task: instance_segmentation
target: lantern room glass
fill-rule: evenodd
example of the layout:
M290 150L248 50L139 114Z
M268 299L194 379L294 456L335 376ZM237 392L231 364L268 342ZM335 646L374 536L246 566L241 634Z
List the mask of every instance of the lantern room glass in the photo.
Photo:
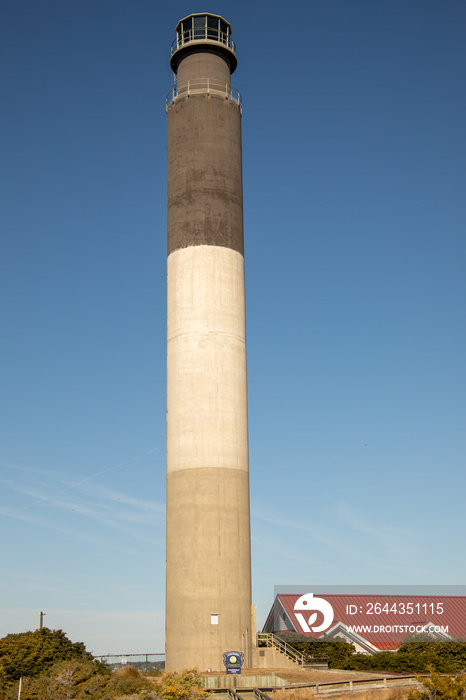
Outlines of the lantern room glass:
M177 28L177 43L178 47L190 41L205 40L216 41L229 46L231 42L229 25L221 18L214 15L202 14L200 15L193 15L188 17L180 22Z

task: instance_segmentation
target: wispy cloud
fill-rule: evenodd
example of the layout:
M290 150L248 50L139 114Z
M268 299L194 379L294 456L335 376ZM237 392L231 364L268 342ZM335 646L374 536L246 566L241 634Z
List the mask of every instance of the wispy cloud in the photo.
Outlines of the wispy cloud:
M55 477L59 478L61 476L60 472L55 471L51 470L47 470L42 468L28 466L9 463L10 462L0 461L0 466L9 468L17 472L32 473L39 474L45 476L51 477Z
M422 575L429 573L425 566L415 563L420 559L416 533L388 524L371 522L366 514L360 512L341 501L332 507L332 517L330 522L326 522L324 527L319 523L278 517L266 509L254 508L252 514L257 519L286 531L295 531L294 535L289 535L289 545L284 555L289 557L293 554L299 559L304 560L306 550L312 550L313 546L325 547L337 554L340 564L335 567L343 571L347 566L348 561L363 568L364 575L389 572ZM273 549L276 545L276 538L271 536L269 546L263 537L259 545ZM300 538L298 532L306 537Z
M283 559L298 561L302 563L311 565L320 569L328 569L336 571L338 568L335 564L314 558L307 555L303 552L290 549L289 547L282 547L278 546L269 540L262 537L252 536L252 542L272 553L282 560Z
M94 473L77 481L71 480L71 477L58 476L56 472L48 472L47 470L34 470L43 475L56 476L63 482L68 483L65 487L55 492L49 496L44 496L25 506L20 510L25 510L33 507L43 501L51 499L55 496L60 495L78 487L102 475L133 463L161 449L160 446L150 450L143 454L136 456L129 460L127 460ZM0 464L11 467L18 470L27 471L34 471L32 468L0 462Z
M25 514L4 506L0 506L0 516L25 522L67 535L77 540L84 541L103 548L123 552L127 550L124 547L98 532L88 532L78 527L70 527L66 525L61 521L47 518L42 515L36 515L32 513Z
M2 462L15 473L24 472L42 477L34 482L30 477L26 484L23 479L1 478L0 482L16 493L31 499L30 503L17 508L9 506L0 506L0 516L19 520L57 531L77 539L91 542L96 545L121 551L125 549L121 544L115 545L114 538L109 538L108 533L102 532L102 527L87 531L82 524L82 518L149 544L154 544L155 528L163 528L164 503L134 497L104 485L94 484L92 480L116 469L129 464L160 449L156 447L142 455L101 470L77 481L70 479L69 475ZM76 524L70 522L70 518L75 518Z
M83 484L78 487L81 492L90 495L94 497L98 497L107 501L112 502L130 505L140 509L145 509L161 513L165 513L165 504L158 502L145 500L133 497L125 493L119 492L104 486L93 484Z
M309 537L309 541L319 543L342 552L347 551L339 534L331 535L331 528L326 524L325 530L319 523L313 522L305 522L278 517L272 512L262 509L258 509L254 508L252 512L253 516L267 523L286 529L290 529L298 531Z

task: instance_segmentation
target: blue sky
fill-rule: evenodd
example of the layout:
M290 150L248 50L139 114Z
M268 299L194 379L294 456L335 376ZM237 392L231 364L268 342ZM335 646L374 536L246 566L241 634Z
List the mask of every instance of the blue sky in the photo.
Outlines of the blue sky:
M231 81L243 95L243 146L253 577L253 596L261 625L271 605L274 585L415 585L464 583L465 404L466 120L466 4L461 0L292 0L288 3L220 1L212 5L146 0L3 0L1 28L1 254L0 514L1 518L0 635L37 628L41 609L48 627L61 629L95 653L163 652L164 622L166 135L165 96L174 84L168 59L177 21L191 12L210 10L231 21L239 66Z

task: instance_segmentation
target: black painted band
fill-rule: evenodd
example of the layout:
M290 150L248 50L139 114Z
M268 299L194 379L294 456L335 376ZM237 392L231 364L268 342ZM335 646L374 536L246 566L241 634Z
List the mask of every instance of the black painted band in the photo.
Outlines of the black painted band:
M241 116L237 106L226 99L206 94L201 94L177 99L168 112L167 221L167 253L191 246L210 245L230 248L244 254L243 235L241 133Z

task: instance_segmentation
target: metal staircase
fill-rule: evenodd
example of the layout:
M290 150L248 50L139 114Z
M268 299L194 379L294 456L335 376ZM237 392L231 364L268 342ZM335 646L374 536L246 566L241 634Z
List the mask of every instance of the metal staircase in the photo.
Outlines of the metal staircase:
M304 655L294 649L294 648L271 633L257 633L257 647L272 647L278 650L290 659L301 666L304 664Z

